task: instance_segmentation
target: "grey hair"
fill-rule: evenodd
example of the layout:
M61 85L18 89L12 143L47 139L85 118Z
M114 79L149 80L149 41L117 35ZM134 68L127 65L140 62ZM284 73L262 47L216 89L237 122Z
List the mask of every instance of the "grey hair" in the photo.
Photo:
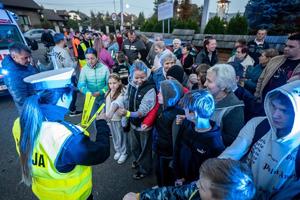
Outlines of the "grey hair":
M162 41L157 41L154 43L154 47L157 47L161 49L165 49L165 43Z
M175 55L171 52L166 52L168 53L164 53L160 58L160 62L162 67L166 61L169 60L174 60L174 64L175 63L177 59Z
M154 37L154 41L162 41L163 39L163 35L161 34L155 34Z
M217 64L207 70L207 73L211 72L215 72L216 74L216 83L218 87L228 93L233 91L237 86L237 82L236 75L234 68L231 65L227 64Z
M19 54L22 52L26 52L30 54L31 54L31 50L25 45L21 43L17 42L14 42L16 43L12 43L9 47L9 50L10 54L16 53Z
M181 40L177 38L175 38L172 43L174 44L176 42L180 44L181 46Z
M239 161L228 159L211 158L207 160L201 165L199 173L200 174L199 185L204 178L211 182L209 189L212 193L212 197L216 199L233 200L231 199L240 200L249 200L253 198L256 191L252 173L250 168L246 164Z

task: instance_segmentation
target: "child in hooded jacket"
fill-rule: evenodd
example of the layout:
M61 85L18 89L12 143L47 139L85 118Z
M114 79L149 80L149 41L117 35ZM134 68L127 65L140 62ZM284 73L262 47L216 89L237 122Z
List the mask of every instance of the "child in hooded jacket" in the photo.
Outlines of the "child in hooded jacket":
M156 168L156 174L158 186L170 186L174 184L174 176L172 168L169 167L173 158L173 144L172 137L173 129L172 131L173 124L176 120L176 115L180 114L184 114L184 112L177 104L183 95L183 88L180 83L176 80L165 80L160 83L160 90L158 94L158 99L159 107L153 133L155 135L153 143L156 143L154 151L156 154L156 160L155 164ZM154 147L154 145L151 146Z
M143 178L151 172L152 164L152 127L142 128L142 123L144 119L156 104L156 96L155 85L151 78L151 71L143 62L138 60L134 62L131 68L129 83L126 92L125 97L127 98L125 101L125 108L120 108L118 112L121 115L128 117L130 122L131 130L130 136L131 150L133 154L135 160L132 164L132 168L136 168L137 172L132 177L137 180Z
M211 94L207 90L198 89L200 90L195 90L188 93L181 99L180 104L183 107L186 117L181 125L176 139L174 151L174 169L176 180L175 184L180 185L195 181L199 176L199 168L204 161L209 158L217 157L225 148L222 140L220 128L213 121L209 120L214 111L215 107L214 100Z

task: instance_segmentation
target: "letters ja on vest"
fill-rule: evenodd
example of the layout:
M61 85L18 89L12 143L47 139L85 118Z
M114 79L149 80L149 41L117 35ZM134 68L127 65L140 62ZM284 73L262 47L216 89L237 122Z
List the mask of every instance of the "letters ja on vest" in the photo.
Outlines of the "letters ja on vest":
M43 122L40 134L34 148L32 158L32 189L34 193L39 199L48 200L56 199L65 200L70 200L79 199L85 200L90 196L92 189L92 171L90 166L77 165L72 171L65 173L58 172L55 167L55 163L58 155L66 140L73 134L82 134L80 130L74 125L63 122L58 123L56 122ZM13 128L13 133L16 144L17 151L19 154L19 150L20 132L21 134L19 119L19 118L15 120Z

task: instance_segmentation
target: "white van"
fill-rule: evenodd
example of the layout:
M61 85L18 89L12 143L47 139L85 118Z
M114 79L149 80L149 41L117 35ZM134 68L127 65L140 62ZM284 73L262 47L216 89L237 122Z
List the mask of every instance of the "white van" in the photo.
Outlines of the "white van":
M8 94L7 88L5 84L4 85L3 76L4 76L6 72L2 69L2 64L1 66L2 61L7 54L9 54L8 48L9 44L13 43L14 42L19 42L28 45L16 21L15 22L16 15L13 13L4 9L2 4L0 2L0 96Z

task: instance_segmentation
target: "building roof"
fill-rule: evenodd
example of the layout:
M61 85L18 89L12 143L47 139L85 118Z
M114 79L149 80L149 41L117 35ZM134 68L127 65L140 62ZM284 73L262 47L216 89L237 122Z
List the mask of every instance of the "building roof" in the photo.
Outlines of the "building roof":
M54 10L50 9L43 9L41 12L41 13L45 19L47 19L49 21L65 21L65 19L64 19L57 14Z
M37 10L42 9L34 0L22 0L20 3L20 0L2 0L0 1L4 6L5 7L16 7L20 8L35 9Z
M71 13L75 13L81 18L79 19L86 20L90 19L90 17L83 13L79 11L76 11L72 10L68 12Z
M68 12L65 10L56 10L56 13L61 16L68 16Z

